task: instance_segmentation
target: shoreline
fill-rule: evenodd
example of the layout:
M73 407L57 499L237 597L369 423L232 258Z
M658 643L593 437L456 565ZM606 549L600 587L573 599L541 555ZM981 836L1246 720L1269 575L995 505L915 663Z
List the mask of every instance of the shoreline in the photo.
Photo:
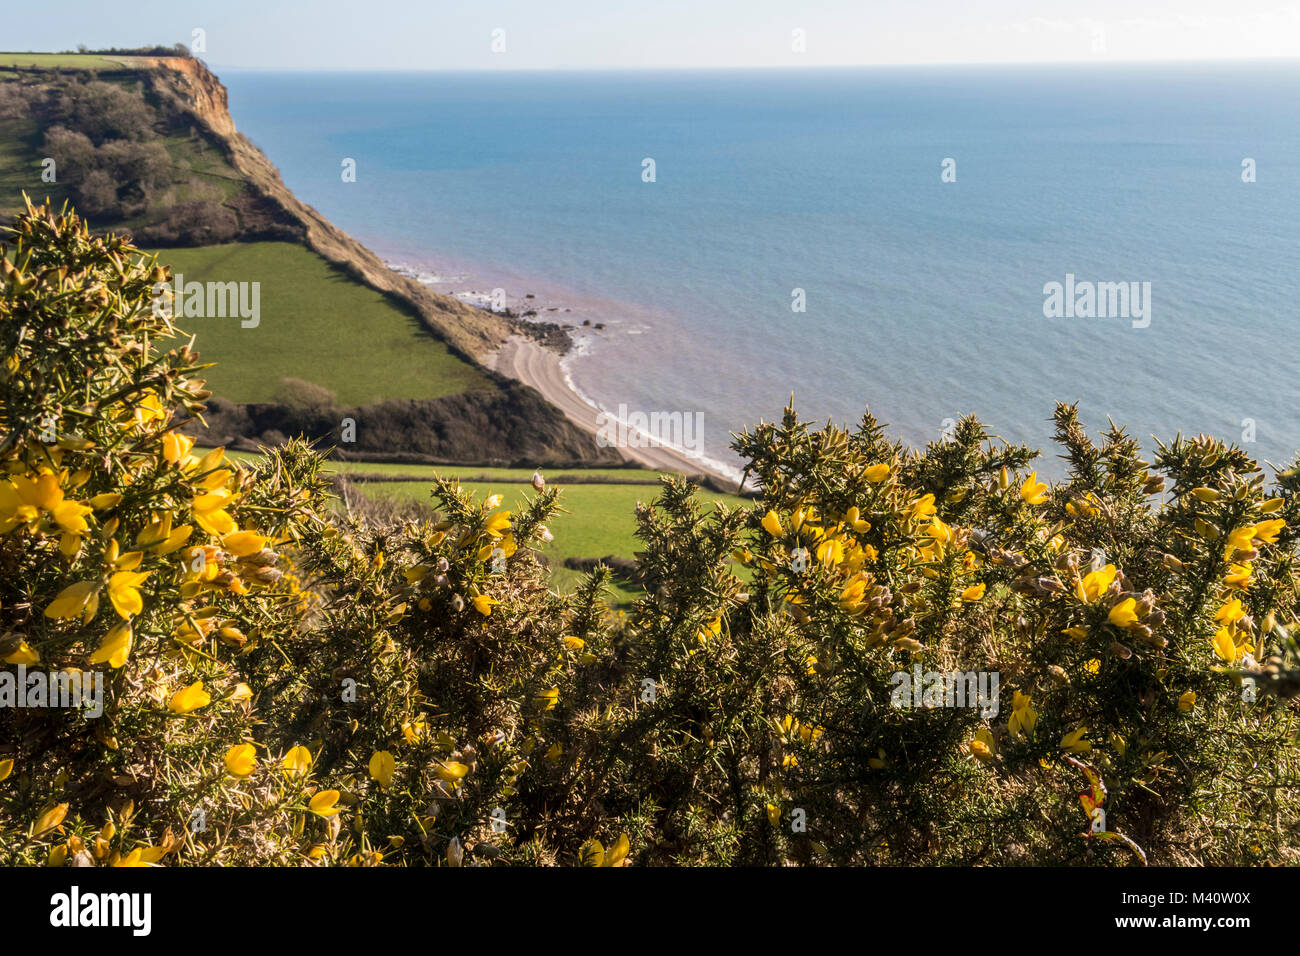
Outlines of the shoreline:
M577 302L550 283L524 280L524 288L537 288L537 293L505 293L502 303L516 329L502 345L478 353L474 358L487 369L534 388L573 424L596 437L613 415L581 392L570 376L566 363L584 357L591 341L613 331L605 324L619 319L599 307L613 303ZM521 277L511 274L495 275L460 261L452 269L434 268L428 257L395 248L391 243L370 239L387 268L478 310L492 312L491 296L479 288L496 282L518 284ZM741 490L741 472L709 457L706 452L696 454L674 445L662 444L637 447L616 446L626 460L650 469L702 477ZM560 334L550 339L529 334L528 326L550 327Z
M536 389L548 401L561 410L570 421L594 435L601 431L601 416L606 413L582 397L569 381L558 354L517 333L511 336L499 349L480 358L486 367ZM730 484L739 484L738 477L728 474L718 467L696 459L683 450L664 445L646 447L619 447L619 451L628 459L651 469L688 475L703 475Z

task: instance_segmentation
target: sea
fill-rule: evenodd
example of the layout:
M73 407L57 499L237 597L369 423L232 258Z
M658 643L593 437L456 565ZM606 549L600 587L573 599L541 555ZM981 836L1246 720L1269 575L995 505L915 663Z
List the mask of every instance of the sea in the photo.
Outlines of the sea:
M1063 475L1050 419L1057 402L1075 403L1092 432L1120 423L1154 455L1157 440L1209 432L1280 468L1300 447L1300 61L1251 62L684 71L291 73L220 70L237 127L265 152L297 195L398 268L444 292L571 326L577 346L564 363L572 386L601 410L701 416L700 460L735 474L743 463L731 448L733 433L779 417L789 400L807 421L856 424L866 408L912 448L943 439L962 416L975 412L997 439L1041 448L1040 474Z

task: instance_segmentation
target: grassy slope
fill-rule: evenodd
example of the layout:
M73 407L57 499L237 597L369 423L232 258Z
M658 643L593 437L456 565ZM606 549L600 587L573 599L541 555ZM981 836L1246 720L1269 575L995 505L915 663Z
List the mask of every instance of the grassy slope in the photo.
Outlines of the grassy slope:
M484 386L488 380L480 371L451 353L446 346L384 296L353 281L310 250L292 243L262 242L159 251L160 258L188 281L256 281L261 283L261 321L256 328L243 328L237 318L178 318L178 326L195 335L202 360L220 363L207 373L210 388L218 395L239 402L270 401L282 377L307 380L334 391L342 405L361 405L388 399L434 398Z
M57 206L70 196L66 183L42 181L42 170L44 130L36 120L24 117L17 119L0 119L0 215L7 217L20 213L24 207L23 192L38 204L48 198Z

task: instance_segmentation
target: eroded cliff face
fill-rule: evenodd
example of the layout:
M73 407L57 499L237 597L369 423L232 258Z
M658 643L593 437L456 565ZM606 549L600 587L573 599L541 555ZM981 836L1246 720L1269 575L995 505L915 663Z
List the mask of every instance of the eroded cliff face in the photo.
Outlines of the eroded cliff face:
M107 57L130 67L150 71L146 75L155 91L171 104L176 111L186 113L197 119L215 134L225 137L237 136L236 127L229 112L227 90L200 60L181 57Z

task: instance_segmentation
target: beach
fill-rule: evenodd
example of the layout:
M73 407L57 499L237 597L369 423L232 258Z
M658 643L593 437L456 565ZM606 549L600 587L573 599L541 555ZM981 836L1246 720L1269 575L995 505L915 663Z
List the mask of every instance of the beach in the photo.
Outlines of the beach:
M568 382L558 354L522 336L512 336L500 349L484 358L483 362L488 368L533 387L577 425L595 434L601 430L601 411L583 399ZM733 483L734 479L716 470L710 469L688 455L671 447L623 447L619 450L628 458L650 469L694 475L701 474L710 475L725 483Z

